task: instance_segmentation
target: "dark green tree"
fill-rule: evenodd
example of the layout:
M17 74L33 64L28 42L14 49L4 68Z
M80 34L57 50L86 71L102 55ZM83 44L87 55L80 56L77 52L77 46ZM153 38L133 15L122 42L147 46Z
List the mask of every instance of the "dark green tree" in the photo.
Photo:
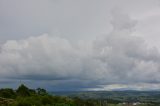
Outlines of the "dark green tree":
M16 96L16 95L13 89L7 88L3 89L0 89L0 97L9 98L15 98Z
M36 88L37 94L42 95L47 95L47 91L45 89L41 88L37 88L37 90Z
M18 87L17 91L16 91L19 96L30 96L30 93L28 88L23 84L22 84Z

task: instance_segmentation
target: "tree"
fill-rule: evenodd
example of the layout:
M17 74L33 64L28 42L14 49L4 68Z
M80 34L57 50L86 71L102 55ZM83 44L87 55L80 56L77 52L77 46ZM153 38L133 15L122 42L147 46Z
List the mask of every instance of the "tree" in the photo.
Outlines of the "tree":
M7 88L3 89L0 89L0 96L6 98L15 98L16 96L15 91L14 93L13 89Z
M47 95L47 91L46 90L41 88L38 88L36 89L38 94L41 95Z
M30 93L28 88L23 84L21 84L17 90L18 91L16 91L19 96L30 96Z

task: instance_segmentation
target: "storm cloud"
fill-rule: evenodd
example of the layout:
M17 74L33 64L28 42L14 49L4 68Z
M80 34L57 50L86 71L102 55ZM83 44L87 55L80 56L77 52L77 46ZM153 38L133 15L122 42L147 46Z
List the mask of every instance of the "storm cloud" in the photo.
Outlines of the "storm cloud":
M80 90L87 89L94 90L100 90L123 89L136 89L140 90L149 88L149 85L155 85L158 90L160 79L160 55L159 50L155 47L149 46L145 40L141 37L135 35L134 31L138 21L131 18L128 14L116 8L111 10L110 14L111 18L110 25L111 23L111 31L107 34L100 35L96 37L96 39L81 40L74 42L64 37L53 34L44 34L37 36L31 36L24 39L18 40L8 40L1 45L0 52L0 76L1 80L7 79L10 80L19 81L21 80L27 83L33 83L46 86L51 89L52 87L56 88L60 90L71 90L69 89Z

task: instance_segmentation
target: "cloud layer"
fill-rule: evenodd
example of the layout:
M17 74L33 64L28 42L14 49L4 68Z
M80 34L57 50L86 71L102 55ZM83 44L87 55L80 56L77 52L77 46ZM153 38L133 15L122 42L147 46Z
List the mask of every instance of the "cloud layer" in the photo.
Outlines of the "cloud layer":
M34 81L37 83L43 81L51 87L54 86L55 88L64 90L67 89L93 89L98 88L107 89L111 89L111 84L114 90L115 85L125 85L124 88L130 87L130 83L134 85L141 82L144 88L144 83L151 84L155 84L160 82L160 54L158 50L154 47L149 47L143 39L133 35L132 32L137 22L133 20L126 14L116 10L112 10L112 19L111 23L113 27L112 31L108 34L103 36L98 36L97 39L88 41L81 41L74 43L67 39L53 35L44 34L39 36L34 36L21 40L9 40L5 43L1 45L0 54L0 76L1 80L7 79L14 80L25 80Z

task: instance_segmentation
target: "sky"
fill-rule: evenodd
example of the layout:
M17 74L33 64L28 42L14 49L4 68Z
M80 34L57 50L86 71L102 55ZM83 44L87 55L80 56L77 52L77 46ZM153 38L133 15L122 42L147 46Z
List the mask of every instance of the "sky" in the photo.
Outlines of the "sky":
M93 90L97 91L102 90L160 90L160 31L160 0L0 0L0 87L11 87L16 88L19 84L23 83L32 88L42 87L52 91L66 91Z

